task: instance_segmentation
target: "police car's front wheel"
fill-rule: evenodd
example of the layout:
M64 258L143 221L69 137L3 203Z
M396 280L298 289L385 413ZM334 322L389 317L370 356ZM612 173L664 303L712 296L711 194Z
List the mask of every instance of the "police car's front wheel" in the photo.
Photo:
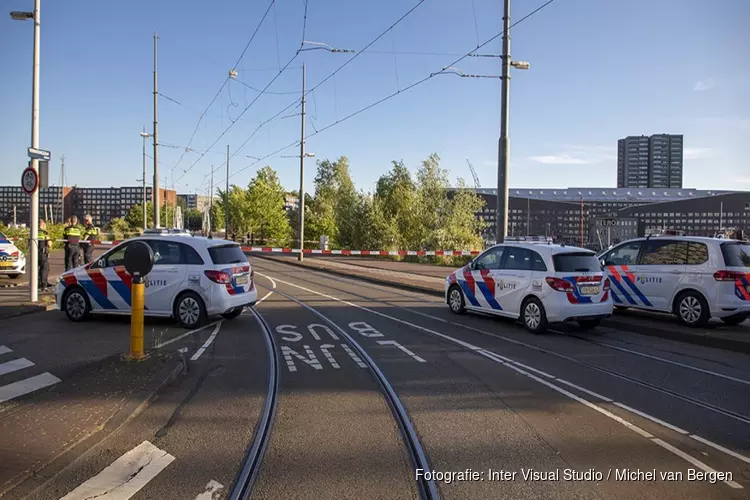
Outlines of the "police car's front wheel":
M175 305L174 317L186 328L195 328L205 322L206 316L206 311L202 300L198 295L193 292L186 292L179 297Z
M526 329L532 333L539 334L544 333L547 329L548 324L545 310L541 302L536 297L530 297L523 304L521 312L521 319Z
M88 298L85 293L81 288L72 288L65 293L62 300L62 307L68 318L74 322L79 322L84 320L89 316L91 308Z
M687 291L680 295L676 301L675 312L680 322L685 325L691 327L699 327L707 325L710 318L710 314L707 302L701 294L693 291Z
M463 295L460 289L457 285L455 285L449 289L448 298L448 303L450 308L453 313L458 314L463 314L465 311L465 305Z

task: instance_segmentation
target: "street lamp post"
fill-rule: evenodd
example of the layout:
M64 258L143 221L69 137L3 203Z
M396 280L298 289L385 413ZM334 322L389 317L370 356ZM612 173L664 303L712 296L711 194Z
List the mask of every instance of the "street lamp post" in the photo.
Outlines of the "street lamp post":
M142 187L143 221L143 228L144 230L148 228L147 223L147 206L146 183L146 139L152 137L152 134L145 132L145 126L140 134L143 139L143 154L142 181Z
M501 114L500 135L498 147L498 164L496 210L496 222L495 239L497 243L502 243L507 234L508 218L508 171L510 152L510 145L508 133L509 117L509 99L510 67L524 70L529 69L530 63L521 61L511 61L510 50L510 0L504 0L503 35L502 60L502 73Z
M34 12L22 12L14 11L9 14L13 20L25 20L30 19L34 20L33 39L32 95L31 148L39 149L39 76L40 54L40 0L34 0ZM38 239L39 217L39 191L37 188L30 196L30 209L29 272L30 301L35 303L38 299ZM38 174L38 159L31 159L31 168Z

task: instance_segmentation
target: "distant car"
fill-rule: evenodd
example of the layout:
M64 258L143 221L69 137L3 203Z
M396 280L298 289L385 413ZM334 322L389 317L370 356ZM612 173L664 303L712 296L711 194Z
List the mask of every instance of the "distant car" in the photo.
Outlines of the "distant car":
M143 231L142 236L150 236L159 235L163 236L172 235L176 235L193 236L190 232L185 229L173 228L151 228Z
M210 316L220 315L227 319L237 318L245 307L254 305L257 299L257 291L254 285L254 273L246 256L238 244L226 240L174 235L170 236L144 236L124 241L91 263L65 272L57 283L55 290L57 305L72 321L82 321L92 313L129 315L131 311L131 277L124 268L124 257L127 247L135 241L145 242L152 248L155 258L153 269L146 277L145 306L147 316L173 317L187 328L197 327Z
M656 236L628 240L601 254L599 258L613 284L612 296L616 309L635 308L675 314L682 324L693 327L706 325L712 316L730 325L739 324L750 316L750 243L734 240L676 235Z
M25 267L26 261L24 253L15 246L15 245L4 233L0 232L0 275L5 275L11 279L16 279L25 273Z
M613 306L609 293L610 281L605 275L594 252L582 248L565 246L544 242L511 241L506 238L506 242L490 248L471 261L468 265L448 275L445 282L445 299L452 312L459 314L469 310L520 319L526 328L533 333L543 333L550 323L577 321L582 328L590 329L599 325L602 319L612 314Z

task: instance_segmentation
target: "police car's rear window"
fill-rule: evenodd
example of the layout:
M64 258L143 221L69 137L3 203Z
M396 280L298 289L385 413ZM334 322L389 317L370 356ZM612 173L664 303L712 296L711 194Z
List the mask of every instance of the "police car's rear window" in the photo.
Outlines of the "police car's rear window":
M245 263L248 261L246 256L239 245L223 245L209 248L209 254L214 264L226 264Z
M555 272L592 272L601 271L601 265L595 254L586 252L573 252L553 255L553 260Z
M731 267L750 267L750 244L738 243L723 243L721 246L724 259L726 266Z

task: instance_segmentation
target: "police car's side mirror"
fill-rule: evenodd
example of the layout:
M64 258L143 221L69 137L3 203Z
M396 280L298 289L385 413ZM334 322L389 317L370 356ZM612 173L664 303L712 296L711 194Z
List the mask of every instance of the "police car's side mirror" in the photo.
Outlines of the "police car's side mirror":
M105 262L104 259L99 259L97 262L97 267L99 267L101 268L105 266Z

